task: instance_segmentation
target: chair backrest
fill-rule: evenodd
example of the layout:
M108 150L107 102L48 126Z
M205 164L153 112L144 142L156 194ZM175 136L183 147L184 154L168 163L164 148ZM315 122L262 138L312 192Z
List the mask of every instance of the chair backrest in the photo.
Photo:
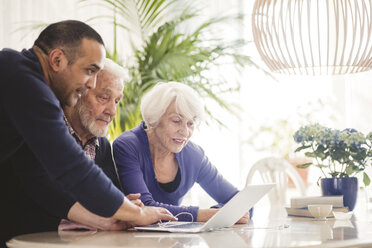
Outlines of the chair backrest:
M297 171L293 167L289 162L281 158L271 157L267 157L269 158L264 158L256 162L249 171L247 177L246 184L251 184L254 176L258 173L261 177L264 183L276 183L275 189L271 190L268 195L269 200L273 204L285 205L286 201L286 194L288 186L288 177L291 178L296 188L299 192L301 197L306 194L306 188L304 183L301 177Z

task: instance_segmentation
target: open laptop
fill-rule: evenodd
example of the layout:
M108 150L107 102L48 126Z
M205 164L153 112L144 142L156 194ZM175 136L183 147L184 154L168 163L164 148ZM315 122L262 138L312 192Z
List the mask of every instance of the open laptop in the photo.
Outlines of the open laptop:
M143 231L151 231L174 232L184 232L195 233L200 232L209 231L221 228L229 227L233 225L253 207L270 189L274 187L275 184L264 184L260 185L247 185L244 189L239 192L228 202L211 218L206 222L167 222L160 225L158 224L153 224L147 226L135 227L135 229Z

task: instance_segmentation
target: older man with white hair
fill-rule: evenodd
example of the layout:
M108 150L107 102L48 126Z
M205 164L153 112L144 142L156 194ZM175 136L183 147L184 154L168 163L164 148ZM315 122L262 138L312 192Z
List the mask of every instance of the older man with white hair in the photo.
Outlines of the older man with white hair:
M123 82L127 75L126 71L120 66L111 60L106 58L104 68L97 76L96 88L90 90L84 95L81 98L74 107L64 106L65 120L69 128L70 132L76 140L82 147L86 155L93 160L113 182L116 187L121 188L118 178L116 167L112 156L111 145L105 136L106 136L109 126L116 114L116 107L123 97ZM62 221L59 230L81 228L111 230L121 229L128 224L111 219L100 217L89 212L77 202L69 209L68 218L75 222ZM137 194L133 194L126 196L133 202L138 205L143 206Z
M106 136L108 128L116 113L116 105L121 101L123 94L123 81L127 76L126 71L110 59L106 59L104 69L98 73L97 78L96 88L89 90L86 94L82 96L78 103L73 107L65 106L64 111L69 124L71 124L73 130L76 134L75 137L81 144L83 148L91 143L91 141L97 142L97 137L102 137ZM88 153L86 154L93 159L95 158Z

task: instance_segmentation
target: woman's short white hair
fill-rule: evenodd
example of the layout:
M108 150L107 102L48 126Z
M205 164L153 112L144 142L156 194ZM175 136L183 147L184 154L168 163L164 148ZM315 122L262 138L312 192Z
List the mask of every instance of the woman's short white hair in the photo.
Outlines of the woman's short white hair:
M175 105L177 113L189 120L193 120L198 121L203 120L204 116L204 106L197 92L190 87L182 83L174 82L169 82L165 83L159 83L156 85L143 96L141 104L141 109L142 117L147 127L149 128L157 126L161 118L166 111L170 104L175 100Z
M128 71L118 64L112 60L108 58L105 58L105 61L103 70L108 72L118 78L119 78L122 83L124 83L124 81L128 81L129 80L129 76Z

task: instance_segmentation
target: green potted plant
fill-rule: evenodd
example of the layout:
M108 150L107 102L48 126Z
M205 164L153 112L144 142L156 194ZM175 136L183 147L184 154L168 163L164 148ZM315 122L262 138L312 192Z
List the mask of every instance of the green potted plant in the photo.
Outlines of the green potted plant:
M239 17L226 17L210 18L205 21L198 20L199 11L195 8L189 6L188 1L166 0L82 0L83 3L96 4L110 10L112 15L93 16L91 20L104 20L112 24L114 37L113 48L108 51L108 56L119 63L130 60L119 54L117 49L119 37L127 39L132 46L127 48L132 51L130 56L132 63L123 66L128 68L130 79L125 86L123 99L119 106L119 112L109 129L109 138L113 139L122 132L138 125L142 121L139 106L143 94L157 83L162 82L174 81L187 84L193 88L203 97L210 98L222 108L233 114L238 111L223 99L224 94L239 91L239 85L238 80L233 84L231 78L225 78L223 74L216 77L216 73L222 72L222 66L228 64L238 71L246 66L253 66L258 67L249 56L239 53L245 42L238 40L227 42L215 36L217 27L232 19L238 20ZM208 109L205 110L213 119L223 126L223 121L215 118ZM211 77L211 69L215 72Z
M319 124L312 124L301 127L294 135L294 140L301 145L294 152L304 151L306 156L313 159L314 161L296 166L302 168L307 168L312 165L320 169L323 176L319 178L323 195L344 195L344 205L349 207L351 211L355 206L357 195L358 185L358 181L355 176L359 173L363 173L363 181L366 186L370 184L370 177L364 172L365 168L371 164L372 150L372 132L366 135L354 129L337 130L326 127Z

